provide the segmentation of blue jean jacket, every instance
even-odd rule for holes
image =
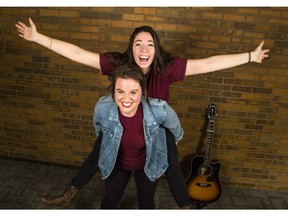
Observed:
[[[168,166],[167,151],[166,136],[164,127],[171,131],[171,132],[175,138],[175,142],[182,139],[184,133],[177,115],[173,109],[163,100],[149,98],[150,107],[142,96],[141,102],[143,107],[143,114],[144,118],[143,121],[144,133],[146,148],[146,159],[144,167],[144,172],[151,181],[154,181],[163,175]],[[94,116],[93,120],[97,137],[102,130],[102,139],[98,164],[102,174],[102,179],[106,179],[111,173],[115,165],[123,132],[123,128],[119,119],[118,108],[111,95],[101,97],[96,104],[94,111]]]

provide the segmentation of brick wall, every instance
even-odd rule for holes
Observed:
[[[270,49],[271,57],[262,64],[253,63],[208,74],[189,77],[171,87],[170,103],[177,111],[185,131],[185,137],[178,147],[184,174],[188,173],[191,155],[201,152],[207,143],[206,130],[207,123],[206,106],[211,103],[217,104],[218,116],[216,120],[212,151],[212,156],[221,162],[220,181],[244,187],[284,190],[288,190],[287,178],[288,170],[288,128],[287,124],[288,106],[287,72],[288,66],[288,8],[207,8],[123,8],[104,7],[86,8],[82,7],[62,8],[5,8],[0,8],[1,30],[0,53],[1,57],[0,74],[1,78],[0,89],[1,108],[0,156],[44,162],[80,166],[91,149],[96,138],[92,121],[94,104],[101,96],[107,94],[108,79],[100,71],[75,63],[39,45],[25,41],[19,37],[14,24],[19,20],[27,22],[30,15],[34,21],[39,32],[76,44],[86,49],[97,52],[114,51],[124,51],[133,29],[141,25],[150,25],[157,31],[166,50],[182,57],[193,58],[200,58],[218,54],[245,52],[253,49],[264,39],[265,47]]]

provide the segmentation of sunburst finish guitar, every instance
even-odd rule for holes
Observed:
[[[209,104],[207,107],[207,115],[209,119],[207,130],[207,141],[206,148],[203,154],[194,156],[191,162],[191,170],[189,175],[187,179],[186,178],[186,183],[191,200],[197,203],[204,204],[212,203],[218,200],[222,193],[222,188],[221,183],[219,179],[219,174],[221,165],[218,160],[210,160],[212,143],[213,142],[214,126],[215,121],[217,116],[216,109],[216,104]]]

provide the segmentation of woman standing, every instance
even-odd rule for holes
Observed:
[[[96,104],[94,116],[94,124],[97,136],[102,132],[102,139],[98,164],[102,174],[102,178],[105,179],[105,195],[101,202],[101,209],[115,209],[120,201],[130,178],[133,172],[135,178],[139,208],[142,209],[155,209],[154,197],[158,180],[165,172],[168,167],[166,137],[164,127],[173,134],[174,144],[183,138],[183,131],[178,118],[174,110],[163,100],[147,98],[145,77],[140,68],[134,65],[126,65],[118,68],[116,72],[112,75],[110,89],[111,95],[102,97]]]
[[[93,67],[101,70],[104,75],[111,75],[118,67],[127,63],[131,63],[139,66],[146,77],[147,81],[147,91],[149,97],[157,98],[168,101],[169,97],[169,86],[173,83],[184,80],[185,76],[201,74],[228,68],[252,62],[256,62],[261,63],[264,58],[268,57],[269,49],[261,50],[264,44],[263,40],[254,51],[244,53],[224,55],[219,55],[201,59],[189,59],[174,57],[161,46],[159,38],[155,31],[150,26],[143,26],[135,29],[130,38],[127,50],[123,53],[114,52],[101,54],[88,51],[70,43],[49,37],[37,32],[36,27],[31,18],[29,18],[30,27],[19,21],[16,26],[19,32],[19,36],[29,41],[32,41],[46,47],[59,54],[79,63]],[[42,201],[47,204],[63,206],[65,207],[70,205],[72,200],[79,190],[94,176],[98,169],[97,163],[99,155],[99,149],[101,142],[99,136],[92,151],[75,176],[72,180],[71,184],[65,192],[58,196],[46,196],[42,197]],[[178,159],[178,153],[173,138],[170,133],[166,130],[168,153],[168,160],[169,166],[165,174],[172,194],[177,203],[180,208],[191,208],[191,203],[180,167]]]

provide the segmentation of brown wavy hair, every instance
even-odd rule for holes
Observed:
[[[133,45],[135,38],[138,34],[142,32],[146,32],[150,33],[152,37],[154,42],[155,52],[155,56],[152,63],[151,67],[156,75],[163,76],[164,70],[164,68],[170,64],[174,58],[170,53],[164,50],[160,43],[160,40],[157,34],[152,27],[148,26],[141,26],[139,27],[134,29],[133,33],[131,34],[128,46],[125,52],[121,53],[117,52],[109,52],[105,54],[109,61],[113,66],[115,69],[122,65],[129,63],[136,65],[135,61],[133,57]]]

